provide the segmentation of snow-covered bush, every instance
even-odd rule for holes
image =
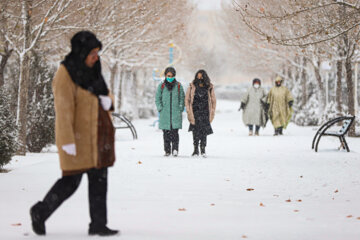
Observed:
[[[295,115],[294,113],[293,119],[294,123],[300,126],[315,126],[319,124],[319,103],[315,94],[311,95],[307,102],[305,106],[301,106],[303,107],[297,111]]]
[[[339,113],[336,107],[337,107],[335,101],[331,101],[326,107],[320,119],[319,124],[323,124],[328,121],[335,118],[342,116],[348,116],[348,111],[347,113],[348,108],[347,106],[343,104],[342,107],[343,112]]]
[[[52,79],[54,75],[54,69],[47,64],[44,59],[37,55],[35,55],[32,61],[32,66],[30,76],[29,101],[28,106],[27,147],[29,152],[40,152],[47,144],[54,143],[55,137],[54,126],[55,128],[55,122],[54,101],[51,86]]]
[[[0,88],[0,145],[0,170],[5,164],[9,163],[17,148],[16,139],[16,126],[14,117],[11,113],[9,106],[9,99],[6,92],[4,88]]]

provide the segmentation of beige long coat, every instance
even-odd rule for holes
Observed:
[[[187,90],[185,98],[185,103],[188,119],[191,124],[195,125],[195,119],[192,106],[195,94],[196,86],[192,83],[190,83],[190,85]],[[215,116],[216,104],[216,98],[215,94],[214,87],[211,83],[210,86],[208,90],[208,94],[209,98],[208,97],[209,103],[209,117],[210,123],[212,122]]]
[[[266,121],[265,111],[263,106],[266,102],[266,98],[267,96],[264,89],[260,87],[260,88],[257,89],[253,87],[250,87],[242,99],[241,102],[245,104],[245,107],[243,111],[243,121],[245,125],[255,125],[265,127]]]
[[[98,98],[88,91],[83,89],[75,84],[72,80],[67,70],[64,65],[61,65],[55,75],[53,82],[53,88],[56,118],[55,122],[56,144],[58,148],[60,160],[60,166],[63,171],[70,171],[87,170],[93,168],[99,167],[97,139],[98,129],[98,113],[99,105]],[[69,155],[62,150],[62,145],[71,144],[75,142],[76,148],[76,156]]]

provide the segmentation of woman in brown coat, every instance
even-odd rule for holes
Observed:
[[[75,192],[80,183],[83,173],[88,174],[90,212],[91,222],[89,226],[89,235],[115,235],[118,231],[107,228],[107,209],[106,205],[107,183],[107,168],[113,165],[115,160],[114,145],[114,128],[111,121],[110,112],[113,108],[113,102],[109,95],[109,91],[102,76],[100,60],[98,54],[102,44],[92,32],[83,31],[74,35],[71,41],[72,49],[60,66],[53,80],[53,90],[55,102],[56,122],[55,120],[56,143],[59,151],[60,165],[63,175],[50,190],[43,200],[35,204],[30,210],[33,230],[37,235],[46,235],[45,222],[58,207]]]
[[[196,73],[195,78],[188,88],[186,93],[185,102],[188,118],[190,124],[189,131],[193,131],[193,137],[194,151],[192,156],[199,156],[199,144],[200,142],[201,156],[206,157],[205,149],[207,142],[207,136],[213,133],[211,125],[215,115],[216,103],[216,99],[214,90],[214,86],[211,84],[210,79],[207,74],[204,70],[200,70]]]

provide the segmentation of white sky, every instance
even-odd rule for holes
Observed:
[[[198,8],[202,10],[216,9],[220,9],[221,7],[221,0],[194,0],[194,2],[198,4]]]

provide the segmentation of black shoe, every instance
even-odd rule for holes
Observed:
[[[193,156],[199,156],[199,150],[198,146],[194,146],[194,151],[192,155]]]
[[[170,152],[166,152],[164,155],[165,157],[169,157],[171,155]]]
[[[102,227],[90,227],[88,233],[90,235],[108,236],[116,235],[120,233],[119,232],[118,230],[114,230],[107,228],[109,227],[104,226]]]
[[[41,202],[39,202],[30,208],[30,213],[32,224],[33,231],[38,235],[46,235],[45,221],[43,217],[43,208],[44,210],[43,203]]]

